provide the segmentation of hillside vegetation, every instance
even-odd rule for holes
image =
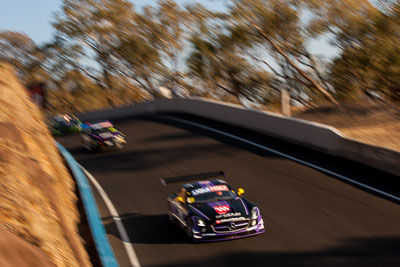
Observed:
[[[335,127],[349,138],[365,143],[376,146],[384,147],[393,150],[400,151],[400,106],[390,105],[379,103],[352,103],[350,104],[343,104],[339,107],[329,105],[308,110],[295,112],[293,116],[303,119],[317,122]]]
[[[59,154],[54,141],[45,124],[43,116],[39,110],[29,99],[26,90],[17,80],[12,68],[0,63],[0,208],[0,266],[89,266],[88,256],[85,250],[77,230],[79,216],[76,205],[77,198],[74,192],[74,183]]]

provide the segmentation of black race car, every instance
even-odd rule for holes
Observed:
[[[225,176],[223,172],[209,173],[182,177],[166,178],[161,180],[164,185],[171,183],[180,182],[191,180],[201,180],[199,181],[185,184],[181,187],[179,192],[169,196],[167,200],[168,214],[170,220],[176,223],[184,229],[189,237],[195,241],[219,240],[232,239],[250,236],[260,234],[264,232],[264,223],[258,207],[241,196],[245,192],[240,187],[236,193],[226,181],[222,179]],[[207,180],[211,177],[219,177],[219,179]]]
[[[99,120],[97,121],[87,122],[83,124],[83,131],[81,137],[82,142],[83,146],[89,150],[97,150],[120,149],[124,148],[126,144],[125,135],[116,129],[112,123],[107,120]]]

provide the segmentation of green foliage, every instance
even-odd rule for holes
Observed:
[[[251,57],[256,60],[263,63],[279,77],[287,85],[291,87],[300,88],[297,84],[301,84],[301,87],[312,88],[333,103],[337,103],[329,90],[323,77],[311,54],[307,51],[305,39],[306,36],[303,30],[304,23],[301,22],[301,13],[303,10],[303,1],[251,0],[247,1],[241,0],[233,0],[232,15],[230,23],[236,26],[241,25],[249,30],[253,37],[249,49],[256,47],[264,47],[267,56],[272,57],[279,68],[275,68],[264,59],[253,55]]]
[[[260,79],[259,83],[254,83],[255,72],[259,74],[263,72],[259,66],[251,62],[246,50],[252,46],[254,37],[250,31],[244,25],[232,23],[231,16],[212,12],[199,5],[197,5],[191,8],[192,20],[193,21],[191,38],[189,40],[192,49],[186,61],[190,76],[196,79],[197,83],[206,88],[212,94],[216,96],[221,96],[229,94],[235,97],[239,102],[242,97],[255,102],[264,102],[260,88],[270,91],[273,90],[269,84],[269,79]]]
[[[361,40],[357,37],[364,35],[373,30],[372,25],[376,17],[380,15],[380,11],[372,4],[370,0],[339,0],[321,1],[314,0],[310,1],[304,1],[310,5],[313,14],[312,19],[308,26],[308,33],[312,36],[316,36],[327,33],[327,32],[336,35],[335,44],[343,49],[349,46],[356,45],[362,45]]]
[[[99,81],[99,85],[108,91],[113,89],[111,76],[117,73],[116,64],[113,57],[115,49],[119,46],[120,38],[128,34],[133,26],[132,21],[135,15],[130,2],[125,0],[63,0],[62,11],[57,14],[56,22],[53,25],[57,31],[57,35],[65,38],[70,46],[74,45],[85,44],[91,51],[95,55],[93,59],[97,62],[101,69],[101,78]]]
[[[4,61],[11,64],[16,68],[18,76],[20,77],[25,84],[31,84],[41,82],[48,79],[48,75],[44,69],[43,66],[44,55],[39,47],[25,34],[17,32],[5,31],[0,32],[0,61]]]
[[[142,101],[149,96],[143,93],[125,78],[119,78],[113,77],[113,83],[115,87],[112,92],[106,92],[94,82],[80,73],[79,71],[71,71],[66,73],[57,85],[58,90],[48,90],[48,108],[50,113],[57,114],[67,112],[76,113],[99,109],[109,108],[110,107],[109,103],[110,97],[116,106],[124,105],[129,103]]]
[[[346,2],[350,9],[346,12],[343,10],[334,14],[335,19],[331,26],[337,28],[336,33],[336,42],[342,49],[342,54],[333,62],[331,70],[331,81],[340,98],[345,99],[359,99],[372,94],[378,94],[389,100],[400,101],[400,88],[399,84],[400,80],[400,36],[397,34],[400,30],[400,19],[398,15],[400,7],[400,3],[392,4],[384,10],[372,5],[367,1],[359,1],[359,6],[354,6],[355,2]],[[329,9],[326,13],[330,14]]]

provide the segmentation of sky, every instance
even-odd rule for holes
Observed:
[[[53,31],[51,23],[54,19],[54,13],[60,10],[62,0],[0,0],[0,31],[8,30],[22,32],[26,34],[38,44],[41,44],[50,41]],[[327,40],[323,39],[321,40],[313,41],[309,46],[311,52],[317,54],[330,58],[337,54],[337,50],[328,44]],[[176,0],[177,3],[182,4],[193,2],[200,2],[208,8],[216,10],[223,10],[225,1],[205,0]],[[156,4],[158,0],[130,0],[136,7],[140,7],[151,4]]]
[[[23,32],[39,44],[43,42],[50,41],[52,32],[52,26],[49,24],[53,17],[52,13],[59,8],[61,1],[59,0],[0,0],[0,31],[7,30]]]
[[[54,19],[54,12],[59,11],[61,6],[61,0],[0,0],[0,31],[7,30],[23,32],[26,34],[37,43],[39,44],[50,41],[53,32],[51,23]],[[202,1],[198,1],[210,8],[219,10],[223,9],[223,1],[216,1],[204,0]],[[153,5],[157,3],[157,0],[130,0],[136,7],[140,7],[151,4]],[[176,0],[177,3],[182,4],[188,3],[196,1],[182,0]]]

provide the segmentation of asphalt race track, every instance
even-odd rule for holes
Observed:
[[[142,266],[400,266],[400,205],[310,168],[220,135],[215,134],[162,117],[129,118],[114,123],[127,137],[128,145],[124,150],[92,153],[86,151],[81,147],[79,135],[63,137],[58,139],[97,180],[102,186],[116,207]],[[227,175],[227,180],[234,188],[243,187],[247,198],[258,205],[262,213],[266,227],[266,234],[230,241],[196,244],[189,243],[184,232],[169,223],[166,213],[166,197],[178,189],[179,184],[164,186],[160,183],[160,178],[208,172],[223,169]],[[354,179],[389,181],[386,190],[399,191],[397,178],[351,163],[342,163],[340,159],[331,158],[274,140],[253,135],[248,137],[294,154],[307,160],[332,168]],[[93,189],[113,248],[121,266],[131,266],[114,223],[99,194]],[[226,127],[225,131],[236,133],[235,129]],[[236,130],[243,136],[252,134]]]

